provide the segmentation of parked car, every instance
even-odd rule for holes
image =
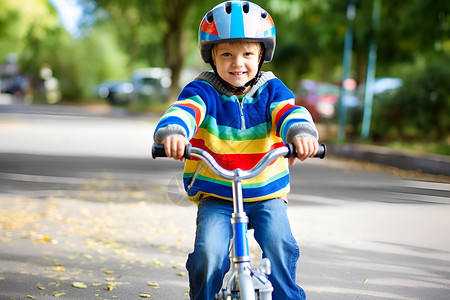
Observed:
[[[376,78],[374,82],[373,89],[373,94],[374,100],[387,94],[394,93],[400,88],[402,87],[403,83],[402,79],[398,78],[389,78]],[[360,99],[361,103],[364,103],[365,94],[366,90],[366,84],[362,84],[357,87],[356,94],[359,99]]]
[[[387,92],[391,92],[396,90],[400,88],[403,84],[403,83],[402,79],[398,78],[378,78],[375,80],[374,91],[374,95],[378,95]]]
[[[158,100],[165,99],[168,95],[171,84],[171,73],[170,69],[164,68],[141,68],[143,69],[138,69],[133,72],[131,80],[135,88],[134,93],[138,99],[147,100]]]
[[[135,97],[133,91],[134,93],[134,86],[131,82],[125,81],[119,81],[115,80],[113,81],[104,81],[94,88],[95,94],[99,97],[103,99],[107,99],[111,104],[126,103],[134,101]]]
[[[309,110],[314,120],[317,122],[321,121],[325,119],[329,119],[333,117],[336,111],[336,103],[338,102],[340,85],[323,82],[318,82],[307,79],[300,82],[295,91],[295,104],[302,106]]]
[[[171,84],[171,73],[169,69],[163,68],[144,68],[135,70],[133,73],[130,81],[116,80],[112,80],[104,81],[94,88],[94,94],[103,99],[107,99],[111,104],[124,103],[128,103],[133,101],[146,100],[158,100],[165,99],[168,95]]]

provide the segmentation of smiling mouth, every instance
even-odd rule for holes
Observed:
[[[247,73],[245,72],[241,71],[243,72],[230,72],[230,74],[235,75],[243,75]]]

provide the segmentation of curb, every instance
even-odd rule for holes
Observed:
[[[405,170],[418,170],[424,173],[438,175],[450,176],[450,156],[430,155],[413,155],[387,149],[382,147],[372,146],[347,144],[337,145],[329,144],[331,145],[327,145],[329,154],[341,157],[362,161],[370,162],[399,168]]]

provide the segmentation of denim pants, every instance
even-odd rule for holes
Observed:
[[[233,202],[214,198],[210,198],[199,205],[197,215],[197,226],[194,250],[189,256],[186,265],[189,274],[190,292],[190,298],[197,300],[213,300],[215,294],[220,291],[223,279],[230,267],[229,254],[229,246],[232,235],[232,229],[230,221],[233,211]],[[262,249],[263,257],[269,257],[272,268],[272,274],[268,277],[274,288],[272,296],[274,300],[299,300],[306,299],[304,290],[295,283],[296,267],[299,256],[299,248],[292,234],[286,210],[288,205],[281,199],[277,198],[269,200],[248,203],[244,203],[244,208],[249,218],[249,224],[254,230],[254,237]]]

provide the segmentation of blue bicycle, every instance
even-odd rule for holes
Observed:
[[[295,148],[291,143],[282,147],[273,150],[266,154],[252,169],[244,171],[240,169],[232,170],[228,170],[221,167],[216,161],[211,154],[199,148],[195,148],[190,145],[186,146],[184,158],[189,159],[192,157],[196,157],[204,161],[215,174],[225,179],[232,181],[233,202],[234,212],[232,215],[231,222],[233,229],[233,236],[231,244],[230,258],[232,263],[229,277],[221,291],[215,297],[216,300],[233,300],[237,299],[246,300],[271,300],[273,288],[267,277],[271,272],[270,260],[264,257],[257,268],[252,268],[250,258],[249,246],[247,237],[248,225],[248,218],[244,210],[241,181],[245,179],[249,179],[257,176],[273,161],[279,157],[283,156],[287,158],[296,156]],[[152,152],[153,158],[160,157],[166,157],[165,151],[163,145],[153,145]],[[324,158],[326,154],[326,144],[321,144],[315,157]]]

